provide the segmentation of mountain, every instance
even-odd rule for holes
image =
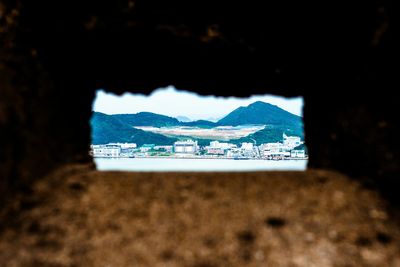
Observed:
[[[180,122],[190,122],[193,121],[189,118],[185,116],[177,116],[176,119]]]
[[[281,125],[290,125],[299,123],[302,120],[301,117],[297,116],[274,105],[260,101],[258,101],[251,104],[246,107],[240,107],[231,112],[223,118],[216,122],[220,125],[229,126],[227,125],[233,126],[250,124]]]
[[[175,118],[170,117],[163,115],[158,114],[149,112],[138,112],[140,113],[132,114],[121,114],[111,115],[115,118],[122,122],[122,123],[127,124],[133,126],[148,126],[161,127],[178,126],[182,123]]]
[[[178,139],[164,136],[164,135],[149,132],[134,128],[130,124],[122,122],[125,119],[130,120],[125,117],[121,120],[122,118],[115,115],[109,115],[98,112],[93,112],[90,122],[92,130],[92,144],[103,144],[115,142],[124,142],[137,143],[139,146],[148,143],[160,145],[171,145]]]
[[[256,139],[257,144],[282,141],[282,136],[283,134],[299,136],[304,140],[303,122],[301,117],[284,110],[274,105],[265,102],[257,101],[245,107],[240,107],[230,113],[219,121],[218,122],[219,125],[231,125],[233,126],[249,124],[262,124],[267,126],[262,130],[258,131],[246,137],[230,141],[237,143],[246,142],[254,142]]]

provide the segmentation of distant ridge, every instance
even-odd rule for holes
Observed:
[[[117,119],[126,124],[128,124],[132,126],[147,126],[162,127],[175,126],[179,126],[181,123],[178,119],[171,117],[154,113],[148,112],[138,112],[140,113],[132,114],[122,114],[110,115]]]
[[[214,122],[204,120],[200,120],[185,122],[180,121],[176,118],[171,117],[159,114],[148,112],[140,112],[135,114],[121,114],[109,115],[116,119],[118,119],[121,123],[126,124],[132,126],[141,126],[164,127],[181,126],[204,127],[214,127],[218,125]]]
[[[185,116],[177,116],[176,119],[181,122],[190,122],[193,121],[189,118]]]

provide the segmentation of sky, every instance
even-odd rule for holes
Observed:
[[[248,98],[205,96],[201,96],[192,92],[182,90],[178,90],[172,86],[167,87],[158,89],[148,96],[141,94],[126,93],[120,96],[105,91],[101,89],[97,91],[95,100],[92,107],[93,111],[101,112],[107,114],[131,114],[146,111],[173,117],[184,116],[192,120],[197,120],[202,119],[215,121],[223,117],[235,109],[241,106],[247,106],[252,103],[257,101],[261,101],[275,105],[295,115],[302,116],[303,102],[303,97],[287,98],[271,95],[254,95]]]

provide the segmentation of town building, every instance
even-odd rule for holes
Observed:
[[[145,153],[143,152],[148,152],[148,151],[153,149],[155,146],[155,144],[143,144],[140,148],[140,152]]]
[[[285,157],[290,157],[290,148],[281,143],[277,142],[275,143],[270,143],[262,144],[260,147],[260,152],[261,156],[265,158]]]
[[[242,156],[241,151],[239,148],[231,148],[233,149],[229,149],[226,154],[227,157],[229,158],[233,158]]]
[[[277,150],[277,151],[281,150],[285,150],[287,149],[282,143],[276,142],[274,143],[267,143],[260,145],[260,150],[262,151],[266,151]]]
[[[236,148],[237,146],[235,144],[223,142],[216,141],[212,141],[211,140],[209,148],[210,147],[211,148],[220,148],[225,150],[228,149]]]
[[[122,149],[133,149],[137,148],[137,144],[135,143],[109,143],[106,145],[113,145],[118,146]]]
[[[93,157],[108,157],[106,158],[118,157],[120,156],[121,148],[120,146],[111,144],[106,144],[104,145],[91,145],[91,148]]]
[[[216,155],[224,155],[226,150],[222,148],[214,147],[206,147],[206,150],[207,154]]]
[[[195,141],[188,139],[189,140],[182,141],[178,141],[174,143],[174,152],[180,154],[178,153],[187,154],[195,154],[198,150],[198,146],[197,141]]]
[[[287,136],[284,132],[283,135],[283,145],[287,147],[290,151],[291,150],[300,145],[303,144],[300,137],[296,136]]]
[[[271,150],[269,151],[264,151],[263,156],[266,158],[289,158],[291,156],[291,152],[287,151],[277,150]]]
[[[291,158],[304,158],[306,157],[305,152],[305,150],[291,150]]]
[[[230,150],[237,147],[235,144],[227,143],[216,141],[211,141],[209,146],[206,146],[205,149],[207,154],[216,155],[224,155]]]
[[[241,149],[243,150],[252,151],[253,149],[253,143],[247,143],[245,142],[241,144]]]

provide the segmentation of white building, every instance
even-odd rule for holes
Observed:
[[[260,147],[260,152],[262,156],[267,158],[282,157],[290,157],[290,151],[289,147],[288,147],[283,144],[278,142],[274,143],[270,143],[262,144]]]
[[[284,132],[283,135],[283,142],[284,146],[288,147],[290,150],[302,144],[303,144],[300,137],[296,136],[287,136]]]
[[[205,147],[205,149],[207,152],[207,154],[222,155],[223,155],[232,149],[237,148],[237,147],[235,144],[227,143],[216,141],[211,141],[209,146]]]
[[[137,144],[135,143],[119,143],[119,144],[122,150],[123,149],[133,149],[137,148]]]
[[[118,146],[122,149],[132,149],[137,148],[137,144],[135,143],[110,143],[106,145],[113,145]]]
[[[198,150],[198,148],[197,141],[195,141],[188,139],[190,140],[182,141],[178,141],[174,143],[174,152],[176,153],[191,154],[195,154]]]
[[[211,140],[210,145],[209,147],[214,148],[220,148],[220,142],[218,141],[212,141]]]
[[[278,150],[282,150],[287,148],[281,143],[277,142],[275,143],[267,143],[260,145],[260,149],[261,151]]]
[[[241,144],[241,149],[243,150],[252,151],[253,149],[253,143],[247,143],[245,142]]]
[[[236,148],[232,148],[234,149],[229,149],[227,152],[226,156],[230,158],[238,157],[241,156],[241,152],[240,149]]]
[[[238,147],[234,144],[222,142],[216,141],[211,141],[210,144],[209,148],[218,148],[222,149],[226,150],[224,149],[230,149]]]
[[[291,158],[305,158],[305,150],[292,150],[291,153]]]
[[[223,155],[225,154],[225,150],[223,148],[213,147],[209,146],[211,147],[206,147],[207,154],[218,155]]]
[[[105,145],[93,145],[91,146],[93,157],[118,157],[120,156],[121,148],[120,146],[109,144]]]

